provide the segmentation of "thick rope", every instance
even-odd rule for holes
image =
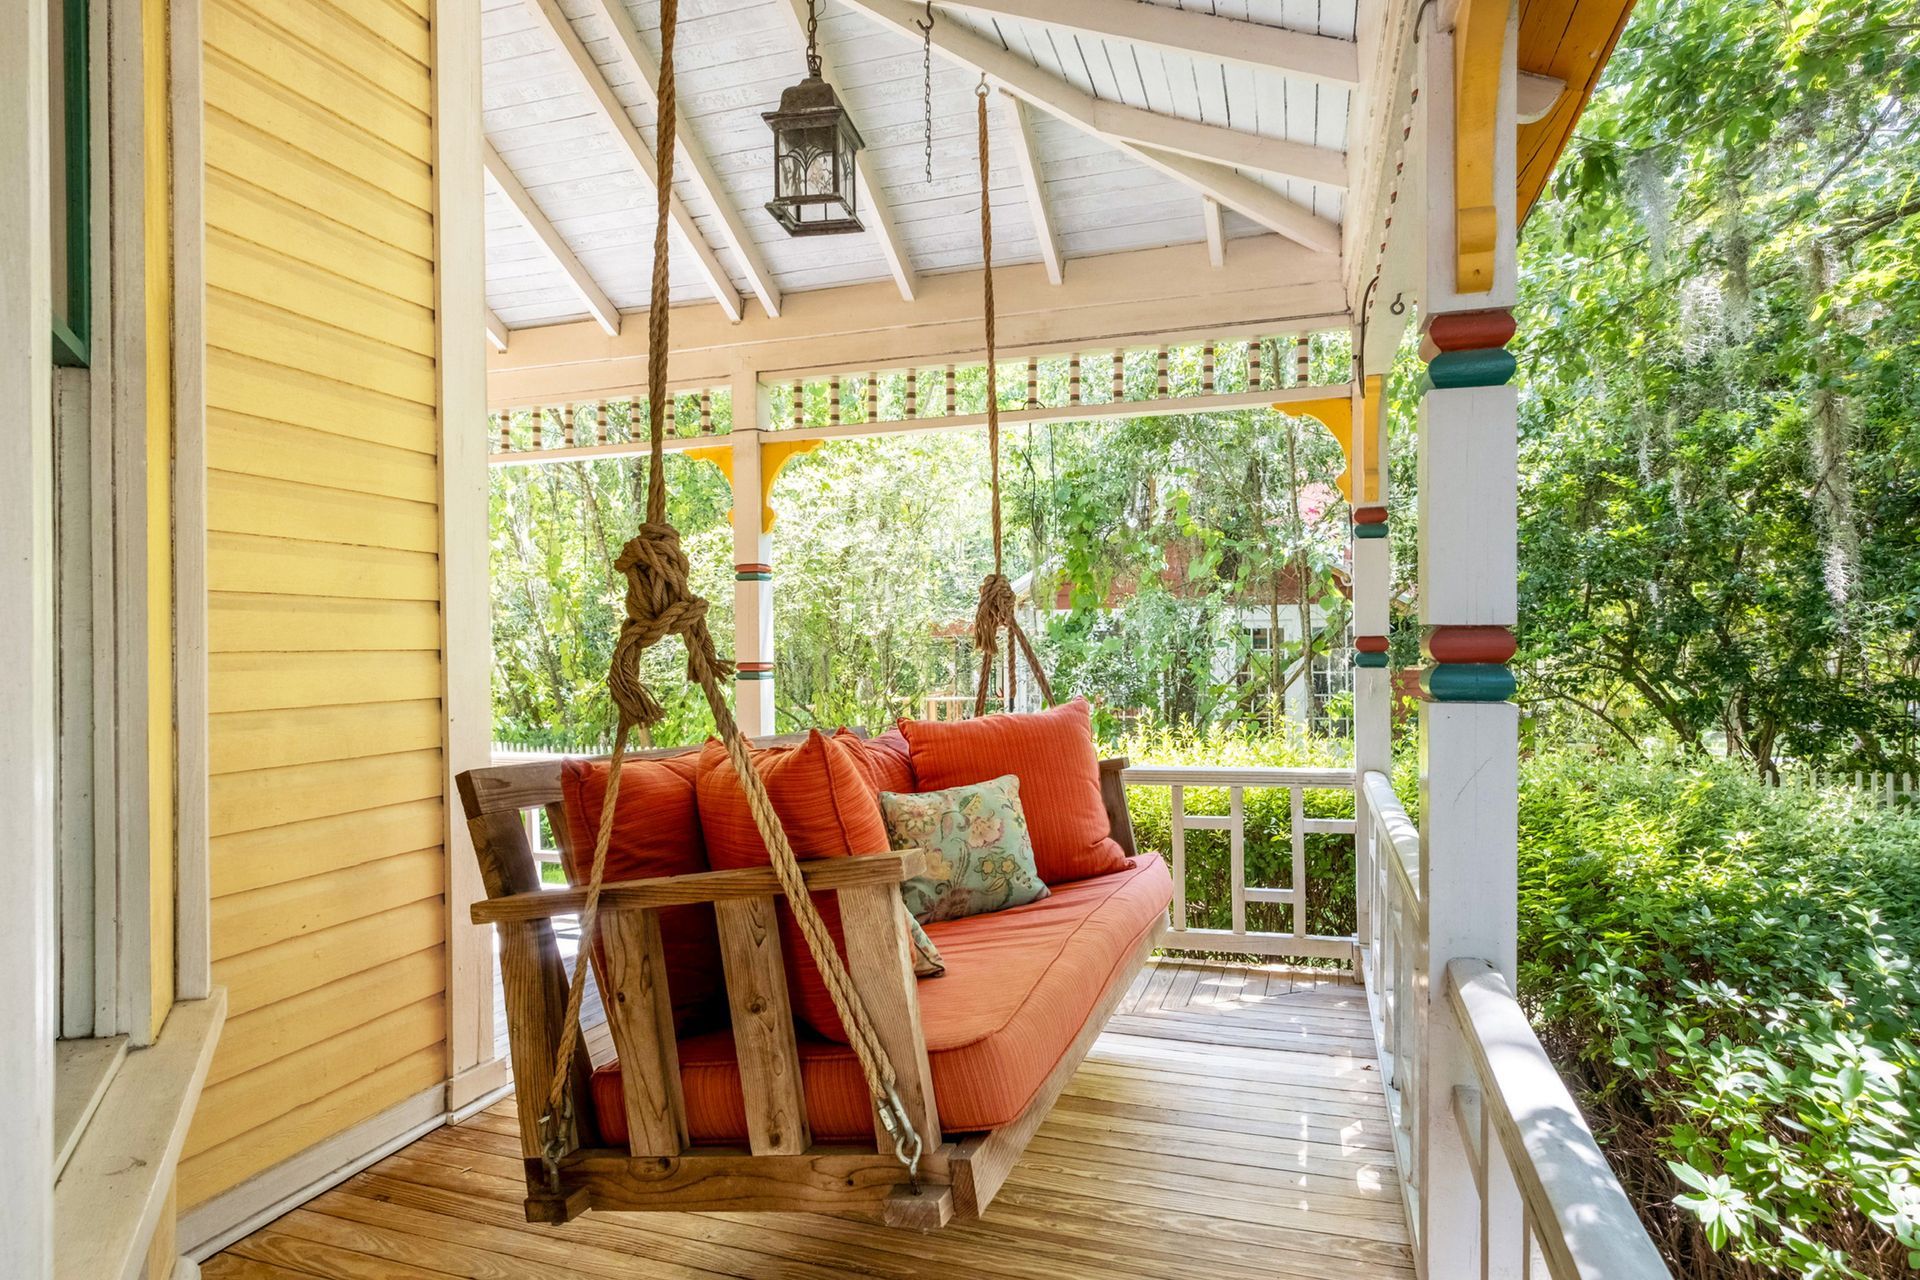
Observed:
[[[1016,595],[1004,572],[1000,433],[997,398],[996,315],[992,261],[993,248],[990,203],[990,158],[987,86],[983,77],[976,93],[981,238],[983,266],[985,368],[991,487],[991,530],[995,567],[982,583],[972,634],[981,656],[974,711],[976,716],[985,714],[994,660],[999,646],[999,633],[1004,630],[1010,638],[1005,688],[1007,703],[1011,710],[1015,674],[1014,651],[1023,655],[1047,706],[1055,703],[1050,684],[1032,645],[1018,621]]]
[[[677,0],[662,0],[657,127],[656,221],[649,319],[649,373],[650,453],[647,520],[618,556],[614,567],[627,578],[626,617],[615,646],[607,683],[619,715],[580,927],[580,955],[571,978],[548,1102],[544,1158],[557,1190],[558,1160],[565,1153],[571,1067],[578,1042],[587,953],[593,941],[629,732],[659,723],[664,710],[644,684],[640,665],[646,650],[673,634],[685,643],[689,679],[700,686],[784,893],[848,1036],[882,1120],[914,1178],[924,1142],[897,1096],[895,1070],[808,889],[798,860],[726,699],[724,682],[734,674],[734,665],[718,657],[706,623],[707,601],[693,593],[679,533],[666,519],[663,450],[668,358],[667,236],[676,126],[674,63]]]

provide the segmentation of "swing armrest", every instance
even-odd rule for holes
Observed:
[[[601,895],[602,908],[653,908],[783,895],[779,880],[771,867],[752,867],[607,883]],[[818,859],[801,867],[809,890],[817,892],[884,884],[893,885],[923,873],[926,855],[919,851],[898,851],[880,854]],[[474,924],[517,923],[580,914],[587,896],[584,888],[520,893],[475,902],[470,909]]]

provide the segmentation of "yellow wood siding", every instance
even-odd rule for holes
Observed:
[[[230,1015],[180,1168],[181,1202],[195,1205],[443,1080],[447,1037],[443,736],[430,39],[424,8],[396,0],[208,0],[204,8],[212,938],[215,982],[229,988]]]

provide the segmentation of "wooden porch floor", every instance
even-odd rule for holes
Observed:
[[[333,1277],[372,1280],[478,1277],[831,1280],[841,1277],[1002,1277],[1008,1280],[1056,1280],[1063,1275],[1121,1280],[1337,1280],[1413,1275],[1363,991],[1351,981],[1320,979],[1281,969],[1216,966],[1169,958],[1145,970],[983,1220],[925,1236],[829,1217],[715,1214],[590,1215],[561,1228],[528,1225],[521,1214],[523,1183],[511,1100],[423,1138],[204,1263],[207,1280]],[[608,1050],[605,1027],[588,1032],[597,1058]]]

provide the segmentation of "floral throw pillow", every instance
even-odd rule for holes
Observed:
[[[1017,907],[1050,896],[1048,886],[1040,879],[1015,776],[1009,775],[979,783],[926,793],[880,793],[880,801],[892,848],[922,850],[928,857],[926,873],[902,883],[902,891],[911,914],[925,924]]]
[[[937,947],[924,931],[919,921],[910,914],[908,918],[909,939],[915,976],[923,978],[944,976],[945,971],[944,960]]]

